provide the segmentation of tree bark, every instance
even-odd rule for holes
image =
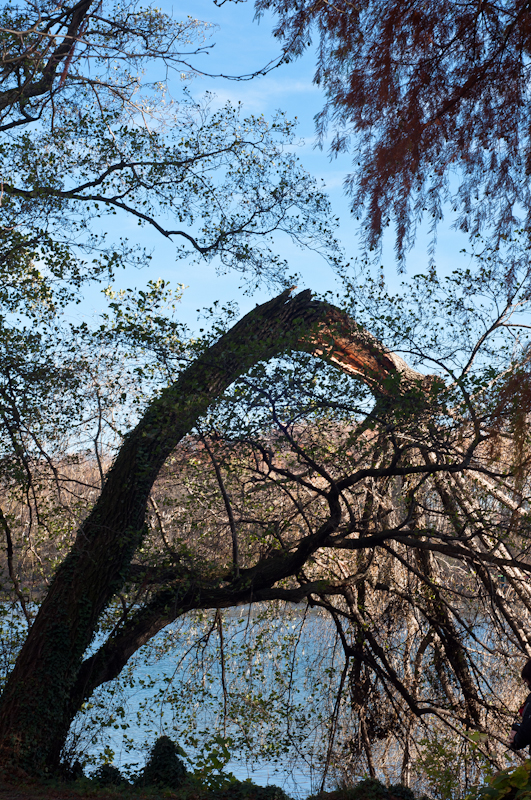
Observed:
[[[127,435],[106,479],[98,501],[79,530],[70,553],[58,569],[0,699],[0,762],[16,764],[34,775],[56,767],[71,722],[81,703],[102,680],[114,677],[133,652],[172,619],[190,608],[234,605],[265,597],[277,581],[298,571],[309,556],[335,528],[339,511],[331,502],[329,522],[321,530],[303,540],[297,550],[286,558],[269,559],[235,577],[229,591],[191,585],[185,591],[165,590],[155,597],[151,607],[138,610],[127,642],[114,641],[95,658],[83,661],[83,654],[91,643],[100,614],[125,583],[130,562],[144,535],[146,509],[150,490],[168,456],[221,394],[253,365],[293,349],[306,350],[327,358],[341,368],[366,382],[375,393],[389,394],[386,379],[394,375],[393,394],[425,383],[426,377],[410,369],[401,359],[389,353],[338,309],[313,299],[307,290],[290,299],[288,291],[251,311],[182,373],[177,380],[149,405],[137,427]]]

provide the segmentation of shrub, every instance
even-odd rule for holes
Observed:
[[[221,796],[224,800],[290,800],[289,796],[285,793],[283,789],[275,785],[259,786],[247,781],[239,783],[234,783],[223,792]]]
[[[118,768],[111,764],[104,763],[100,765],[93,775],[94,781],[95,779],[100,786],[116,786],[121,784],[125,781]]]
[[[412,790],[401,784],[397,784],[387,787],[379,781],[371,778],[367,778],[351,786],[330,792],[324,792],[307,799],[310,800],[415,800],[415,796]]]
[[[512,800],[531,800],[531,761],[528,760],[516,768],[510,768],[500,771],[490,780],[489,784],[479,787],[474,796],[480,800]]]
[[[389,794],[396,798],[400,798],[400,800],[415,800],[415,796],[413,792],[410,788],[403,785],[404,784],[394,784],[389,787]]]
[[[137,781],[139,786],[163,786],[172,789],[179,789],[186,780],[187,774],[186,767],[178,756],[178,747],[166,736],[161,736],[154,744],[148,761]]]

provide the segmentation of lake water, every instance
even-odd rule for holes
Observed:
[[[100,760],[104,754],[125,771],[133,771],[145,762],[149,748],[158,736],[165,734],[182,746],[192,764],[222,756],[222,743],[226,740],[231,756],[223,769],[241,780],[248,778],[261,785],[273,784],[281,786],[294,798],[305,797],[319,788],[327,719],[330,715],[340,670],[340,655],[331,622],[319,614],[275,613],[265,610],[247,608],[218,617],[211,614],[188,618],[163,632],[128,665],[117,685],[103,689],[77,719],[73,731],[73,740],[90,758]],[[97,737],[87,738],[87,731],[99,730]]]

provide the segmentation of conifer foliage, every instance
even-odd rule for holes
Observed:
[[[335,132],[331,152],[352,151],[354,171],[345,179],[355,214],[363,216],[367,242],[374,247],[388,223],[396,224],[398,253],[401,257],[413,238],[418,219],[427,215],[435,226],[442,216],[442,203],[450,201],[460,227],[473,235],[487,226],[496,237],[509,234],[516,224],[529,227],[531,219],[531,195],[529,189],[531,153],[529,92],[530,88],[531,4],[526,0],[510,0],[504,3],[445,0],[402,2],[395,0],[328,1],[256,0],[258,15],[270,8],[278,14],[274,34],[282,40],[286,60],[301,54],[316,35],[318,43],[315,81],[326,90],[326,102],[317,124],[322,135],[330,124]]]

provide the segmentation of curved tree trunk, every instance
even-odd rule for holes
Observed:
[[[82,658],[93,637],[99,617],[126,580],[130,562],[143,537],[149,493],[167,457],[227,387],[254,364],[293,349],[307,350],[328,358],[344,370],[366,382],[376,392],[386,393],[385,380],[394,374],[403,387],[420,386],[425,378],[388,352],[336,308],[312,299],[309,290],[290,299],[288,291],[251,311],[179,376],[176,382],[151,403],[135,429],[127,435],[104,484],[99,499],[78,532],[71,551],[57,571],[4,690],[0,703],[0,759],[3,764],[11,762],[34,774],[55,767],[72,720],[82,702],[99,683],[116,675],[132,653],[170,619],[192,608],[229,605],[282,595],[268,592],[278,580],[296,572],[337,524],[339,511],[331,501],[329,521],[324,528],[302,542],[298,550],[287,559],[272,559],[243,572],[221,593],[207,587],[160,593],[155,597],[156,617],[150,618],[150,609],[141,609],[136,616],[134,633],[125,641],[115,641],[84,663]],[[393,382],[393,393],[397,392],[397,381]]]

